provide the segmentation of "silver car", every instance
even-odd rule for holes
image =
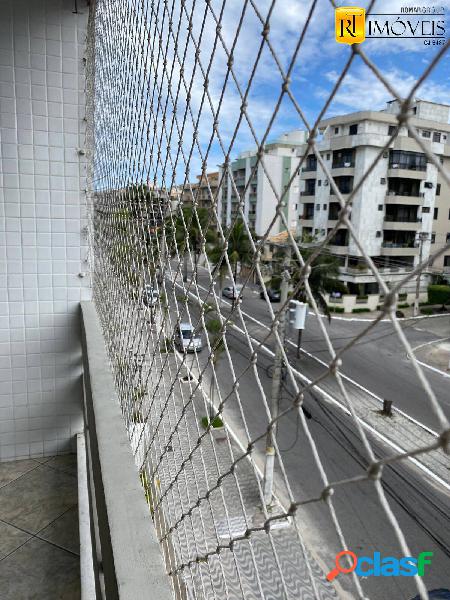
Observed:
[[[200,352],[202,349],[202,339],[199,333],[194,333],[194,328],[188,323],[180,323],[177,327],[175,332],[174,341],[176,348],[181,352]]]
[[[237,299],[241,293],[243,285],[237,284],[236,285],[232,285],[224,287],[222,291],[222,295],[232,300]]]

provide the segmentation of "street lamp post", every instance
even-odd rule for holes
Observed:
[[[414,304],[413,311],[413,315],[414,317],[418,316],[419,312],[420,285],[421,277],[421,270],[419,270],[416,280],[416,287]],[[423,243],[428,240],[428,232],[419,232],[419,266],[422,262],[423,256]]]

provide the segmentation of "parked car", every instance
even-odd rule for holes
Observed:
[[[180,323],[176,328],[174,338],[175,347],[181,352],[200,352],[202,349],[202,339],[200,333],[194,333],[194,327],[188,323]]]
[[[237,299],[240,294],[242,290],[243,285],[235,284],[237,285],[232,285],[224,287],[222,291],[222,295],[232,300]]]
[[[151,307],[156,306],[159,299],[159,294],[157,290],[150,284],[145,284],[143,291],[143,302],[146,306]]]
[[[267,288],[267,295],[269,299],[270,302],[280,302],[281,298],[281,294],[280,290],[273,289],[271,288]],[[264,300],[264,293],[262,289],[260,292],[260,298]]]

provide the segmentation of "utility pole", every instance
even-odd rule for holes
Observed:
[[[263,492],[265,505],[270,506],[272,502],[275,456],[275,449],[274,444],[276,437],[277,424],[276,420],[279,410],[279,404],[283,363],[283,357],[282,350],[284,346],[286,323],[286,311],[289,309],[287,304],[290,274],[289,270],[291,259],[291,248],[289,244],[285,249],[281,287],[280,290],[280,302],[282,307],[284,307],[279,316],[278,332],[280,339],[280,344],[277,344],[274,360],[274,368],[271,393],[271,414],[273,422],[267,433],[266,442]]]
[[[421,274],[421,270],[419,270],[416,280],[416,287],[414,304],[413,311],[413,315],[414,317],[418,316],[419,312],[419,302],[420,290]],[[428,240],[428,232],[419,232],[418,237],[419,235],[419,266],[422,262],[423,256],[423,243]]]

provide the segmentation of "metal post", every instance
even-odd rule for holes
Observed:
[[[300,352],[302,339],[302,335],[303,329],[299,329],[298,331],[297,348],[297,357],[299,360],[301,355]]]
[[[413,309],[413,315],[414,317],[418,316],[419,312],[420,283],[421,279],[421,270],[419,270],[416,280],[416,287],[414,304]],[[428,239],[428,232],[419,232],[419,266],[422,262],[423,256],[423,242]]]
[[[276,438],[276,432],[277,426],[276,419],[278,414],[283,360],[282,349],[284,345],[287,302],[290,276],[289,271],[291,256],[291,250],[290,246],[285,249],[285,253],[283,263],[283,273],[280,291],[280,298],[281,306],[284,307],[279,316],[278,331],[281,343],[277,345],[274,360],[274,369],[272,382],[271,399],[271,414],[273,423],[268,430],[267,434],[266,443],[263,493],[266,506],[270,506],[272,501],[275,457],[275,451],[274,442]]]

